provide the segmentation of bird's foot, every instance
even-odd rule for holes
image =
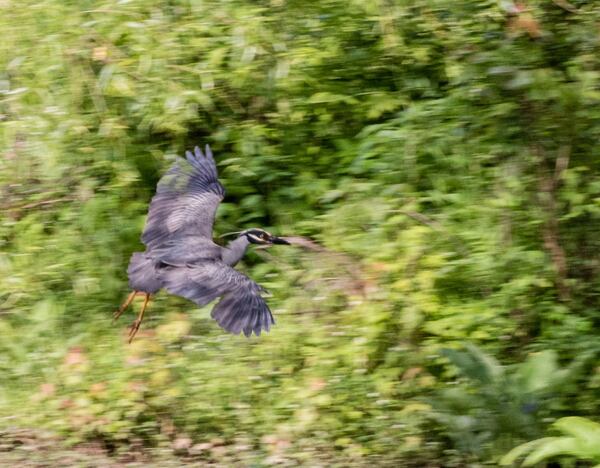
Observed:
[[[118,310],[114,312],[113,317],[113,322],[115,322],[123,313],[129,306],[132,302],[135,297],[138,293],[139,292],[134,290],[129,294],[127,298],[119,308]]]
[[[130,327],[128,337],[128,342],[130,343],[132,342],[140,327],[142,321],[138,319],[136,319],[132,324]]]
[[[113,320],[112,318],[113,323],[117,321],[118,319],[123,313],[125,309],[123,308],[119,308],[118,310],[113,313]]]
[[[129,342],[130,344],[137,333],[141,325],[144,315],[146,309],[150,300],[150,294],[145,292],[145,298],[140,312],[137,319],[133,323],[130,328],[129,335]]]

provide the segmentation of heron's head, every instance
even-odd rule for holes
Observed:
[[[277,244],[289,245],[289,242],[282,238],[274,236],[268,232],[259,228],[253,228],[242,232],[239,236],[246,236],[246,237],[250,243],[262,245]]]

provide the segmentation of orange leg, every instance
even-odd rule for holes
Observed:
[[[127,298],[119,308],[113,315],[113,321],[116,321],[123,313],[129,306],[137,294],[139,292],[135,290],[131,292]]]
[[[146,309],[150,299],[150,294],[146,292],[143,305],[137,319],[133,323],[130,329],[129,336],[129,342],[130,344],[138,331],[142,322],[144,315]]]

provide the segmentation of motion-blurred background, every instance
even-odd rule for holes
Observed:
[[[600,5],[584,0],[477,1],[459,0],[223,0],[144,0],[68,1],[0,0],[0,462],[94,466],[126,463],[321,466],[494,466],[515,446],[550,434],[561,438],[561,446],[533,442],[524,453],[532,463],[556,454],[599,463],[600,357]],[[218,214],[215,235],[255,226],[315,240],[326,249],[276,248],[250,253],[241,268],[270,290],[277,326],[267,335],[249,339],[224,334],[205,310],[177,297],[158,295],[134,344],[125,344],[132,311],[114,325],[110,317],[128,292],[125,271],[131,252],[142,249],[139,237],[157,180],[176,154],[205,142],[212,145],[228,195]]]

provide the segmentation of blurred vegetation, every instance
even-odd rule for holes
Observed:
[[[562,417],[580,416],[597,420],[600,414],[600,176],[600,7],[592,0],[479,1],[419,0],[286,1],[116,0],[98,1],[0,0],[0,261],[0,428],[45,428],[72,444],[95,441],[112,456],[148,450],[223,464],[276,463],[413,466],[462,466],[497,462],[514,446],[544,436],[551,423],[572,435]],[[205,310],[177,297],[157,295],[137,340],[126,345],[126,320],[112,325],[110,316],[127,293],[126,268],[131,252],[142,249],[139,238],[155,183],[176,154],[204,142],[212,144],[228,196],[220,208],[216,234],[259,225],[280,234],[309,236],[328,248],[329,256],[289,247],[251,253],[242,267],[269,290],[278,325],[267,336],[249,339],[223,334]],[[531,450],[543,460],[537,440],[510,459]],[[554,449],[551,454],[578,454]]]
[[[511,465],[514,461],[525,453],[530,452],[521,466],[532,466],[541,461],[559,455],[566,455],[600,463],[600,424],[581,417],[564,417],[555,422],[554,426],[567,435],[560,437],[548,437],[532,441],[515,448],[500,461],[504,465]]]

